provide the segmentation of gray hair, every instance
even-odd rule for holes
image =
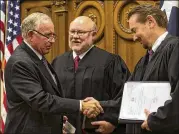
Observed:
[[[40,24],[44,24],[47,23],[52,22],[51,18],[47,15],[43,13],[37,12],[35,13],[33,13],[26,17],[22,22],[21,27],[22,37],[25,38],[27,37],[27,33],[31,30],[35,30],[38,29],[38,28]]]

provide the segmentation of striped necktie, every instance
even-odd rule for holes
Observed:
[[[57,85],[57,81],[56,81],[55,77],[51,71],[48,65],[48,63],[44,56],[42,57],[42,61],[44,65],[52,77],[56,85]]]
[[[152,49],[150,50],[148,50],[149,57],[149,61],[150,61],[154,52]]]

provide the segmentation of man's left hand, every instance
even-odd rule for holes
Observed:
[[[103,134],[109,134],[113,132],[115,128],[116,127],[109,122],[105,121],[96,121],[91,123],[93,125],[99,126],[97,130],[96,128],[96,132],[99,132]]]
[[[65,126],[65,122],[69,119],[68,118],[67,116],[63,116],[63,134],[67,134]]]
[[[148,125],[148,124],[147,120],[150,113],[146,108],[144,111],[144,112],[146,116],[146,120],[142,123],[141,128],[143,129],[147,129],[145,130],[151,131]]]

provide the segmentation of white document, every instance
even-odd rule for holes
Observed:
[[[66,121],[64,126],[65,128],[66,133],[69,134],[75,134],[76,129],[72,124],[67,121]]]
[[[171,87],[169,83],[164,83],[148,82],[150,83],[142,82],[126,82],[124,88],[123,95],[120,113],[119,115],[119,119],[136,120],[145,120],[146,118],[144,111],[145,108],[151,112],[156,112],[158,108],[158,107],[163,106],[166,100],[170,100],[171,98],[170,94],[171,90]]]

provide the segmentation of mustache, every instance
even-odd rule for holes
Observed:
[[[83,43],[81,41],[77,40],[72,40],[71,43]]]

